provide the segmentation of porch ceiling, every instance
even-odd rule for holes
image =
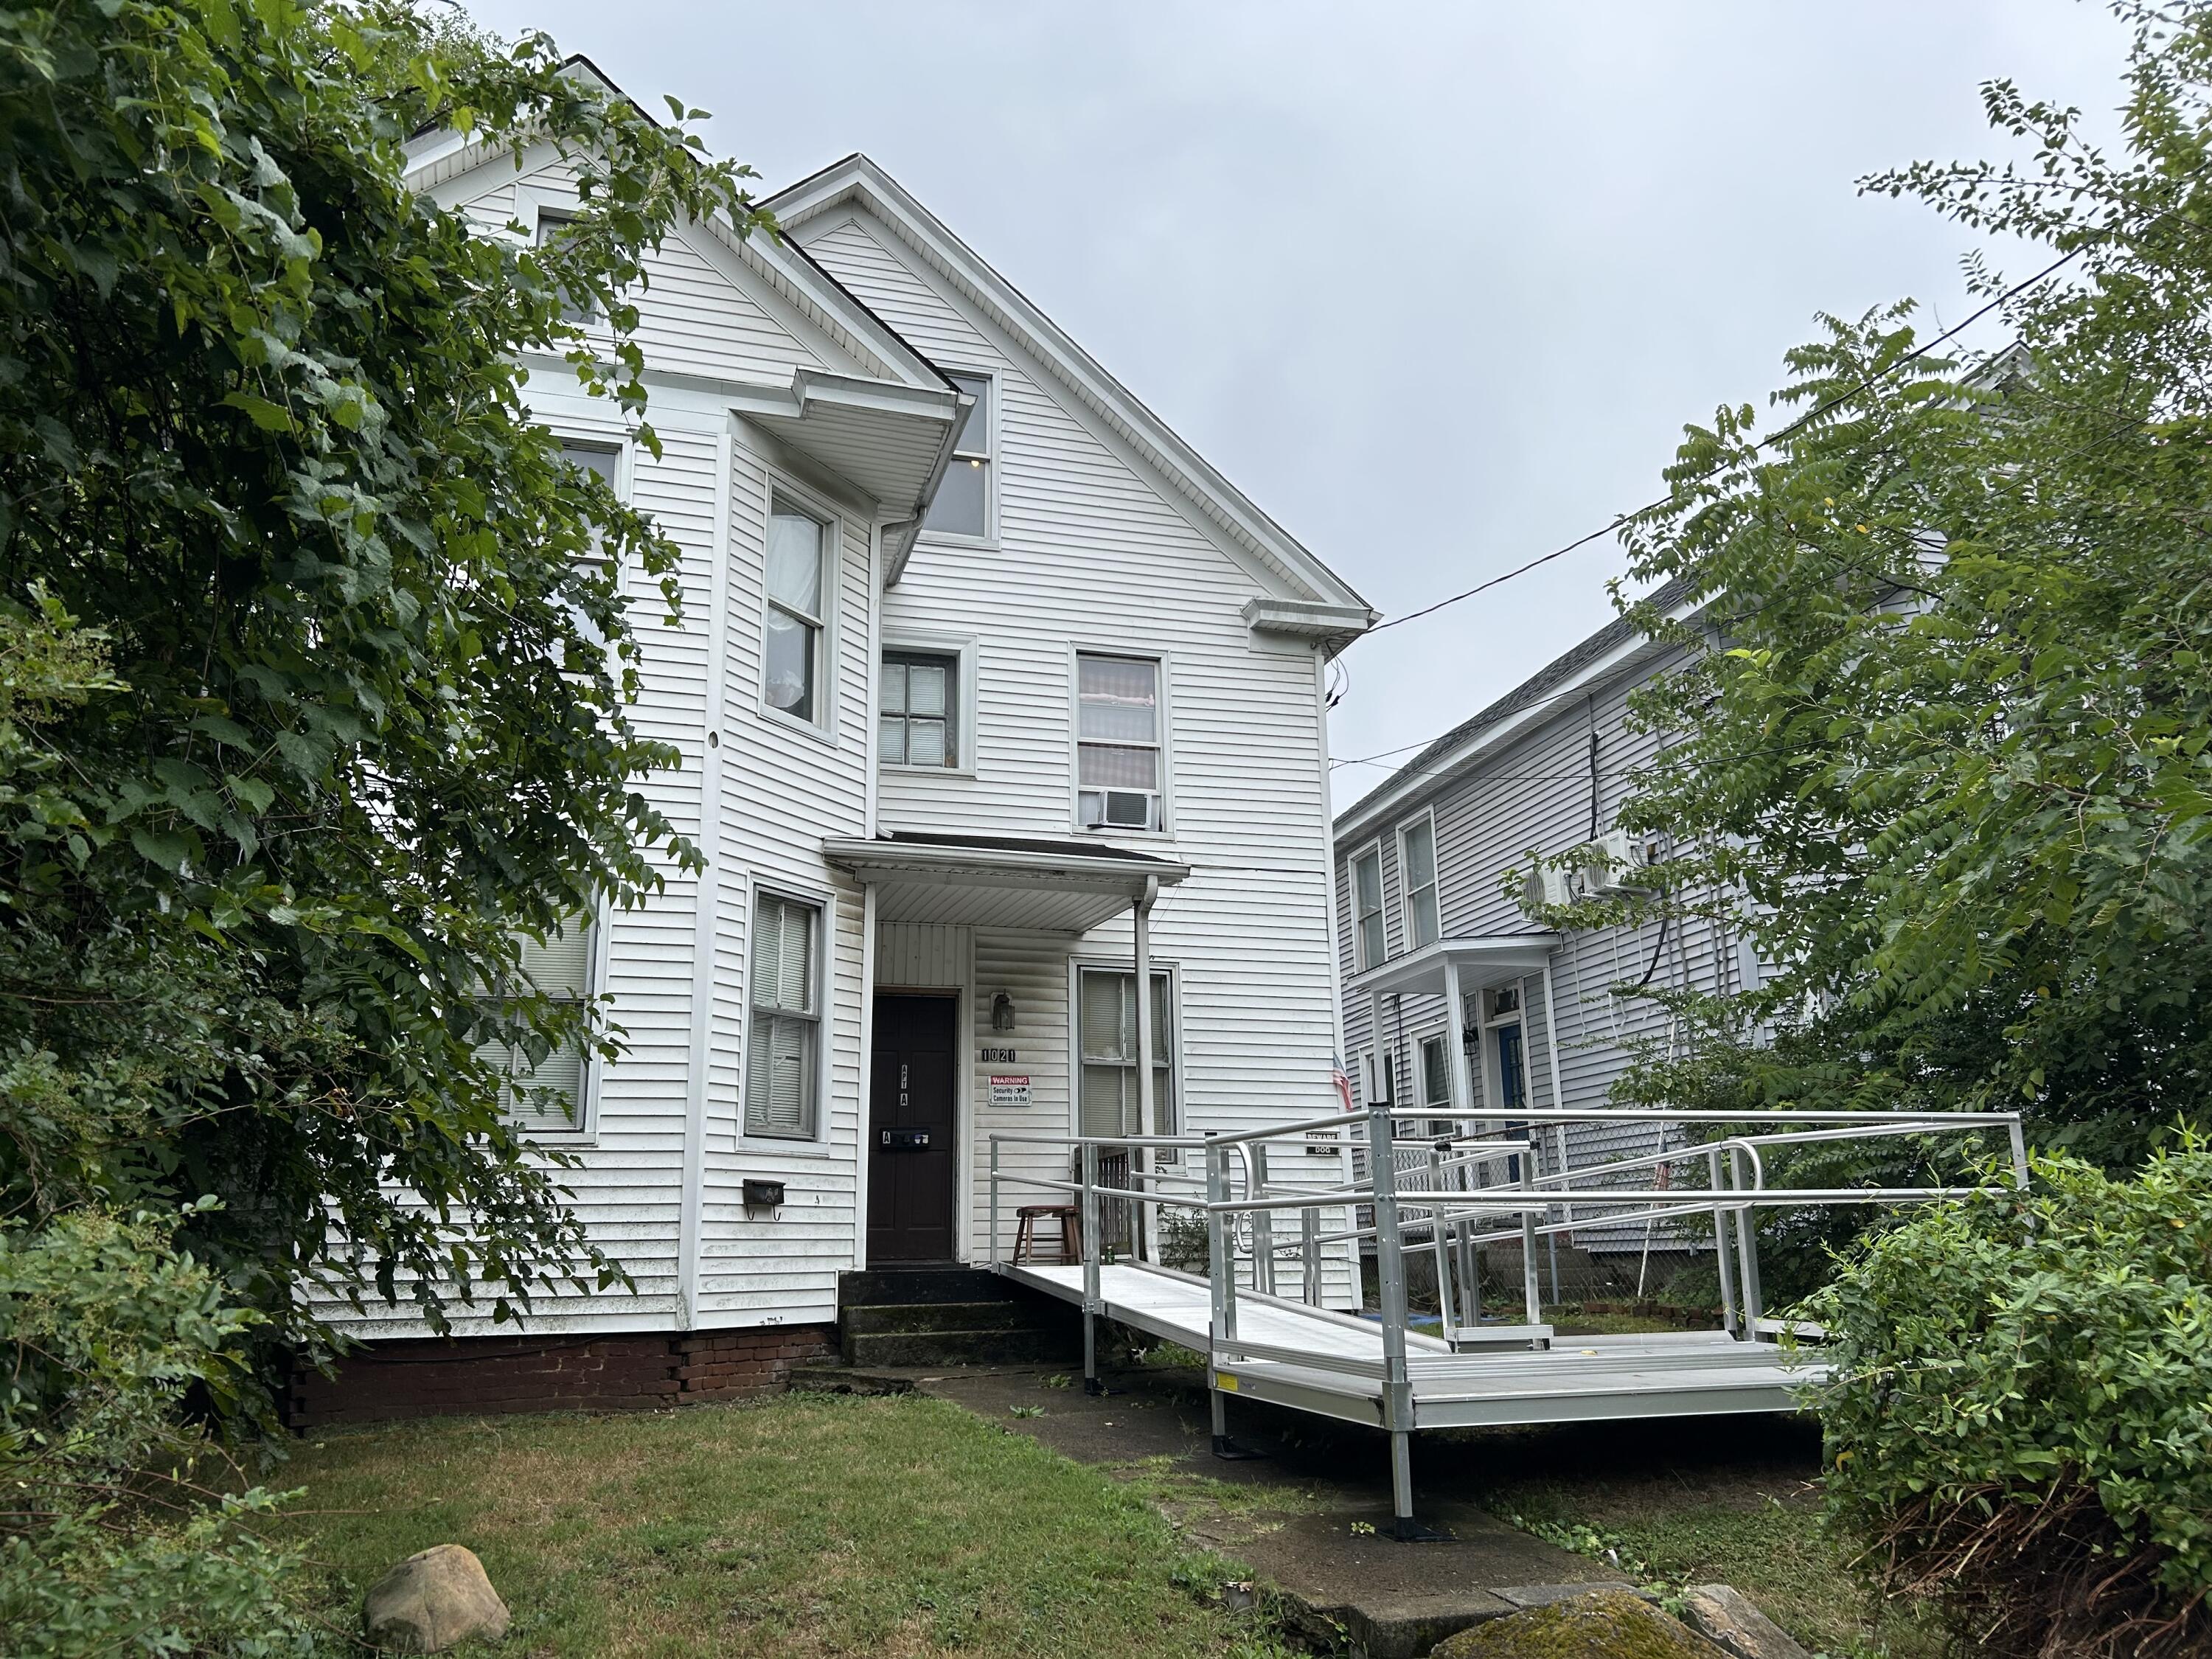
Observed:
[[[896,832],[871,839],[830,837],[823,844],[828,863],[876,887],[878,921],[950,924],[1081,933],[1109,920],[1143,897],[1151,882],[1163,888],[1182,882],[1190,872],[1187,865],[1103,845],[1004,837],[945,836]]]
[[[1558,933],[1547,932],[1444,939],[1366,970],[1351,980],[1348,988],[1356,993],[1379,994],[1443,994],[1446,988],[1446,962],[1457,961],[1462,990],[1469,992],[1528,973],[1540,972],[1561,939]]]

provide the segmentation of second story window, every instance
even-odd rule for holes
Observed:
[[[1440,920],[1432,821],[1425,817],[1401,830],[1401,862],[1405,898],[1406,946],[1410,951],[1434,943],[1440,935]]]
[[[1364,969],[1383,962],[1388,947],[1382,896],[1382,855],[1380,847],[1372,847],[1353,861],[1353,890],[1357,938],[1357,969]]]
[[[1160,664],[1155,659],[1082,653],[1078,656],[1078,822],[1085,827],[1157,830],[1163,827]]]
[[[991,534],[994,465],[992,402],[993,382],[986,378],[955,373],[947,376],[955,386],[975,399],[955,440],[953,456],[924,520],[924,529],[939,533],[981,538]]]
[[[778,496],[773,505],[769,526],[766,562],[766,607],[763,666],[763,696],[769,707],[813,725],[822,723],[825,570],[828,526]]]
[[[957,725],[958,657],[949,653],[889,651],[884,654],[878,728],[878,760],[886,765],[956,768],[960,764]]]

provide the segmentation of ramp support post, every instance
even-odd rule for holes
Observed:
[[[1210,1142],[1205,1148],[1211,1314],[1207,1374],[1211,1424],[1211,1449],[1214,1456],[1229,1461],[1248,1460],[1259,1455],[1232,1440],[1227,1433],[1224,1393],[1220,1369],[1223,1346],[1236,1341],[1237,1323],[1233,1221],[1227,1212],[1211,1206],[1229,1202],[1227,1159],[1230,1148]]]
[[[1747,1340],[1757,1340],[1759,1322],[1764,1313],[1758,1266],[1754,1212],[1748,1204],[1736,1210],[1735,1220],[1739,1250],[1744,1334]],[[1731,1147],[1729,1157],[1732,1186],[1741,1188],[1744,1182],[1744,1164],[1741,1152]]]
[[[1443,1535],[1414,1519],[1409,1447],[1413,1413],[1406,1347],[1407,1297],[1402,1238],[1397,1203],[1392,1121],[1387,1104],[1369,1107],[1367,1122],[1383,1355],[1382,1422],[1390,1437],[1393,1500],[1392,1536],[1406,1542],[1442,1540]]]
[[[1098,1147],[1086,1139],[1079,1151],[1081,1176],[1080,1224],[1084,1247],[1083,1336],[1085,1395],[1096,1396],[1105,1393],[1097,1366],[1096,1317],[1101,1310],[1100,1261],[1102,1248],[1097,1182]]]
[[[1734,1284],[1735,1273],[1734,1255],[1729,1235],[1729,1220],[1726,1212],[1717,1201],[1712,1211],[1716,1273],[1719,1288],[1724,1329],[1741,1340],[1748,1334],[1740,1325]],[[1717,1195],[1725,1186],[1720,1152],[1717,1149],[1708,1153],[1709,1186]]]
[[[1522,1221],[1525,1321],[1533,1328],[1542,1323],[1542,1302],[1536,1255],[1538,1216],[1534,1210],[1525,1207],[1521,1211]],[[1534,1135],[1530,1133],[1530,1152],[1517,1158],[1521,1172],[1520,1185],[1525,1194],[1533,1191],[1534,1185]],[[1541,1349],[1548,1345],[1545,1339],[1531,1336],[1529,1345],[1532,1349]]]
[[[1317,1207],[1309,1205],[1300,1211],[1302,1270],[1302,1299],[1307,1306],[1320,1307],[1322,1302],[1322,1261],[1319,1243],[1319,1212]]]

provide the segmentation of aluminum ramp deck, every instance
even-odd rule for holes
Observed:
[[[1484,1337],[1499,1345],[1486,1352],[1456,1352],[1438,1339],[1409,1330],[1405,1336],[1414,1428],[1511,1425],[1796,1410],[1827,1371],[1816,1357],[1715,1331],[1554,1340],[1547,1348],[1529,1347],[1532,1327],[1487,1327]],[[1115,1262],[1097,1267],[1101,1315],[1167,1341],[1217,1356],[1208,1382],[1223,1391],[1357,1422],[1384,1426],[1384,1336],[1380,1323],[1243,1291],[1237,1297],[1237,1336],[1233,1342],[1212,1340],[1210,1285],[1204,1279],[1144,1264]],[[1082,1266],[1021,1264],[1000,1268],[1016,1281],[1080,1307],[1085,1295]]]

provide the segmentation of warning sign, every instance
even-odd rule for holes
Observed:
[[[994,1073],[990,1077],[990,1103],[994,1109],[1028,1108],[1032,1103],[1030,1077],[1027,1074]]]

